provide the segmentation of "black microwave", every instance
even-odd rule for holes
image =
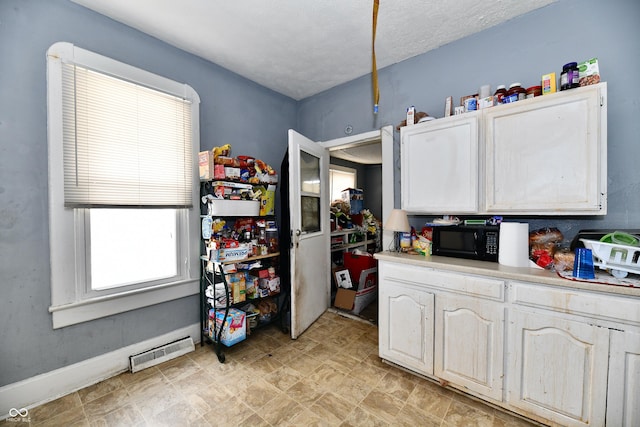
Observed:
[[[437,226],[433,227],[432,241],[432,254],[436,255],[498,262],[499,226],[489,225],[469,226],[462,225],[458,226]]]

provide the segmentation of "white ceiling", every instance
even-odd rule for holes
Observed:
[[[373,0],[245,0],[241,1],[217,0],[71,0],[77,3],[221,66],[277,92],[297,100],[303,99],[371,72],[371,35]],[[442,0],[390,1],[380,0],[376,41],[377,67],[382,68],[439,47],[551,3],[557,0]]]

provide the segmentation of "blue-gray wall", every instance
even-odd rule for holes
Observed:
[[[64,41],[192,86],[201,97],[201,149],[207,149],[227,143],[232,144],[232,155],[249,154],[260,158],[278,170],[285,151],[288,128],[295,127],[297,103],[217,66],[65,0],[1,0],[0,8],[0,386],[15,382],[96,356],[198,322],[198,297],[194,296],[53,331],[48,308],[51,304],[49,259],[47,177],[46,50],[55,42]]]
[[[558,226],[569,241],[581,228],[640,228],[640,169],[637,165],[640,158],[640,95],[637,71],[640,67],[640,0],[560,0],[553,4],[470,37],[454,42],[428,53],[385,68],[379,72],[380,94],[380,112],[376,118],[371,112],[371,78],[366,76],[302,101],[298,110],[299,130],[313,140],[328,140],[343,136],[345,127],[351,124],[354,133],[366,132],[388,124],[396,126],[404,119],[406,107],[413,105],[435,117],[444,116],[444,101],[447,96],[453,96],[454,101],[465,95],[475,93],[482,84],[490,84],[493,89],[498,85],[519,81],[526,87],[539,84],[541,75],[555,70],[558,77],[564,63],[598,57],[602,80],[608,82],[608,214],[603,217],[577,218],[519,218],[529,222],[531,229],[547,226]],[[398,131],[394,135],[396,207],[399,205]],[[412,225],[420,226],[428,218],[412,217]],[[427,184],[437,185],[438,177],[427,176]],[[379,13],[385,13],[383,3]],[[424,168],[428,171],[428,158]]]
[[[296,128],[313,140],[327,140],[343,136],[346,125],[352,125],[354,133],[367,132],[387,124],[398,125],[408,105],[441,118],[445,98],[474,93],[481,84],[499,85],[519,81],[528,86],[536,83],[544,72],[559,71],[564,63],[598,56],[603,80],[608,81],[609,215],[601,218],[535,218],[531,225],[557,225],[570,236],[579,228],[613,227],[630,228],[640,227],[640,174],[637,163],[640,156],[640,108],[637,73],[640,68],[640,3],[636,0],[564,0],[471,37],[450,44],[426,54],[389,67],[380,71],[381,99],[380,114],[372,116],[370,77],[365,77],[297,103],[216,66],[64,0],[0,0],[0,387],[198,322],[196,296],[58,330],[52,330],[49,312],[50,298],[47,201],[47,160],[45,52],[53,42],[66,41],[193,86],[201,97],[201,132],[203,149],[231,142],[234,155],[252,153],[278,169],[285,148],[287,128]],[[397,133],[395,166],[397,171]],[[412,218],[417,225],[423,219]]]

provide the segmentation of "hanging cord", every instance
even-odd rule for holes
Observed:
[[[374,114],[378,114],[379,94],[378,77],[377,70],[375,50],[375,43],[377,24],[377,20],[379,4],[379,0],[373,0],[373,12],[372,35],[372,83],[374,106],[373,110]]]

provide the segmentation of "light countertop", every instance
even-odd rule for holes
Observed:
[[[382,261],[388,261],[427,268],[438,269],[463,273],[482,275],[510,280],[530,282],[597,292],[630,296],[640,298],[640,283],[639,276],[631,274],[625,279],[620,280],[616,279],[608,273],[600,270],[596,266],[596,281],[580,281],[561,277],[557,273],[539,268],[517,267],[512,267],[493,262],[461,259],[451,257],[414,255],[384,251],[375,254],[375,258]],[[635,284],[635,286],[598,283],[597,280]]]

